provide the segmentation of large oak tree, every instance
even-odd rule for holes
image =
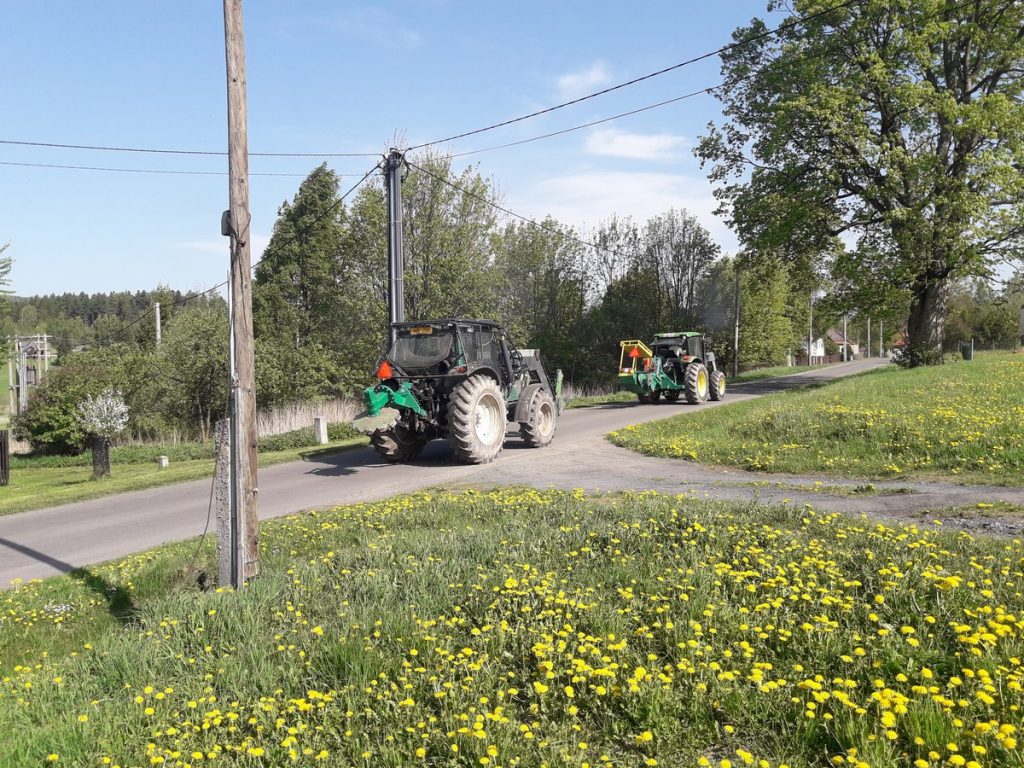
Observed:
[[[724,85],[716,91],[728,120],[711,128],[697,147],[742,242],[753,252],[809,264],[823,259],[835,279],[861,307],[874,302],[904,308],[911,353],[925,361],[942,345],[949,288],[957,277],[988,275],[999,260],[1018,258],[1024,226],[1021,203],[1024,192],[1024,107],[1021,103],[1024,68],[1024,3],[1005,0],[868,0],[838,4],[836,0],[796,0],[791,4],[770,3],[769,10],[790,9],[797,23],[772,36],[761,19],[733,33],[737,41],[764,35],[723,54]]]

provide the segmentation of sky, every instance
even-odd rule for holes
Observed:
[[[734,30],[759,15],[773,26],[783,20],[766,14],[766,0],[648,0],[632,3],[597,0],[411,0],[373,3],[320,0],[244,0],[248,92],[248,136],[250,153],[366,153],[361,157],[250,158],[250,197],[254,259],[268,242],[280,203],[291,200],[304,176],[324,160],[341,175],[343,191],[373,167],[386,149],[431,142],[527,114],[685,61],[729,43]],[[225,152],[227,147],[223,6],[215,0],[128,3],[105,0],[7,3],[0,31],[0,141]],[[204,290],[226,279],[229,240],[220,236],[220,215],[228,204],[227,157],[85,150],[0,143],[0,243],[14,259],[10,285],[17,295],[154,289]],[[736,238],[714,214],[712,189],[692,150],[710,121],[722,119],[715,98],[702,95],[639,114],[531,143],[456,157],[455,171],[471,165],[497,185],[504,206],[528,218],[552,217],[586,231],[615,214],[642,222],[673,207],[693,212],[727,253],[736,251]],[[539,117],[433,147],[436,152],[469,153],[598,120],[719,84],[719,60],[712,58]],[[41,167],[54,165],[123,169],[110,171]]]

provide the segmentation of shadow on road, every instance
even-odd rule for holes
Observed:
[[[835,383],[837,378],[829,376],[795,376],[790,378],[769,378],[734,384],[730,386],[727,391],[739,394],[760,395],[795,389],[810,389],[828,384]]]
[[[359,467],[366,466],[374,463],[372,452],[362,451],[349,451],[338,453],[332,453],[328,451],[319,451],[314,453],[301,456],[304,463],[316,464],[306,474],[325,476],[342,476],[355,474]]]
[[[103,598],[111,615],[122,624],[133,624],[137,619],[137,611],[129,592],[123,588],[110,582],[86,568],[79,568],[37,550],[0,537],[0,545],[51,567],[79,581]]]

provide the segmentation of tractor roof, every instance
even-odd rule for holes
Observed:
[[[680,338],[703,336],[703,333],[696,331],[682,331],[680,332],[674,332],[658,333],[654,335],[654,339]]]
[[[460,318],[442,318],[436,319],[398,322],[392,325],[397,328],[404,328],[428,325],[439,325],[443,326],[463,323],[470,324],[484,325],[494,327],[501,327],[501,324],[494,320],[482,319]]]

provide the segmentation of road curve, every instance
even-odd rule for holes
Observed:
[[[513,435],[494,464],[470,466],[454,463],[444,441],[431,442],[416,463],[394,466],[381,461],[369,447],[260,469],[259,512],[263,519],[308,509],[382,498],[430,486],[524,484],[540,487],[583,487],[589,490],[642,489],[700,492],[725,498],[751,498],[755,491],[722,481],[741,474],[706,469],[690,463],[646,458],[615,447],[601,438],[611,430],[693,408],[694,412],[735,401],[824,382],[884,365],[886,360],[868,359],[783,377],[733,385],[724,401],[695,407],[683,403],[647,405],[628,403],[569,410],[561,416],[555,441],[542,450],[525,450]],[[143,550],[165,543],[200,535],[206,524],[211,481],[202,480],[0,517],[0,590],[13,580],[46,577]]]

